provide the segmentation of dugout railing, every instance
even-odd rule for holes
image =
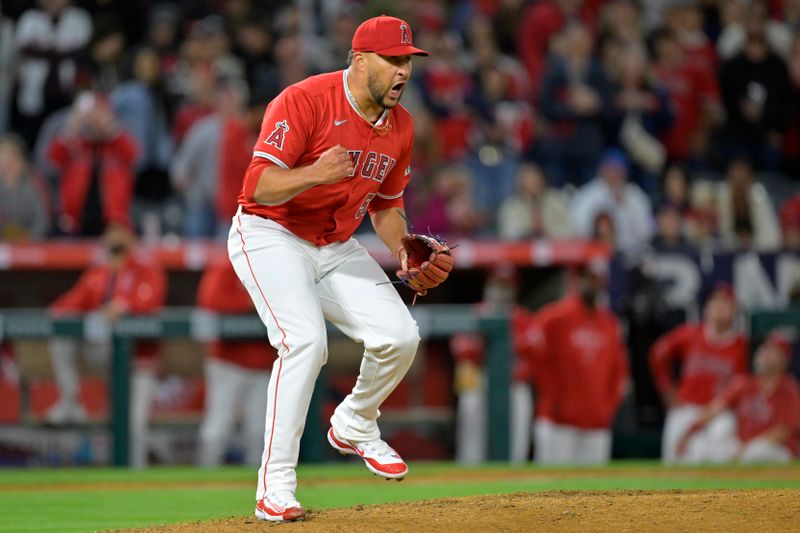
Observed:
[[[129,419],[131,359],[134,341],[142,339],[190,339],[201,343],[215,338],[237,340],[266,338],[266,330],[256,315],[215,315],[192,308],[169,308],[158,314],[123,317],[111,327],[104,321],[93,315],[69,316],[54,316],[42,309],[0,311],[0,341],[43,340],[59,337],[92,340],[110,340],[112,347],[110,371],[109,403],[110,407],[109,430],[112,438],[111,459],[115,466],[129,465]],[[509,388],[511,375],[512,347],[509,335],[508,317],[503,314],[480,315],[472,305],[422,305],[410,308],[424,338],[444,337],[461,332],[481,332],[487,340],[486,366],[488,414],[488,447],[490,460],[508,460],[510,447]],[[322,378],[317,384],[309,411],[303,445],[305,461],[321,460],[324,456],[325,443],[319,415],[325,384]],[[328,325],[329,335],[341,335],[338,330]]]

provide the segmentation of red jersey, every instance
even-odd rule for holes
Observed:
[[[255,311],[252,300],[236,274],[230,262],[226,260],[210,265],[205,271],[199,285],[197,301],[199,307],[218,313],[250,313]],[[257,370],[269,370],[278,353],[268,342],[244,340],[216,340],[211,342],[209,346],[211,356],[242,367]]]
[[[757,376],[739,376],[733,379],[722,395],[728,406],[736,412],[738,434],[742,443],[746,443],[778,425],[784,426],[791,432],[787,446],[795,457],[798,453],[798,433],[800,429],[800,388],[795,380],[789,375],[783,377],[776,388],[769,395],[763,389]]]
[[[374,125],[361,114],[347,87],[347,70],[310,77],[287,88],[268,105],[250,165],[245,175],[243,188],[238,203],[248,212],[274,220],[298,236],[318,246],[349,239],[367,212],[371,214],[392,207],[403,207],[402,195],[409,178],[413,137],[413,123],[411,115],[400,105],[385,111]],[[353,161],[353,174],[337,183],[314,186],[280,205],[266,206],[256,203],[253,198],[261,174],[267,165],[276,165],[288,169],[311,165],[328,149],[339,144],[347,149]]]
[[[704,70],[693,63],[688,63],[675,67],[658,64],[654,65],[654,72],[656,77],[669,92],[675,111],[675,118],[672,126],[666,133],[662,139],[670,156],[677,159],[684,159],[691,155],[692,142],[701,123],[704,106],[711,102],[720,102],[720,96],[719,88],[713,70],[709,71]]]
[[[687,324],[676,328],[659,339],[652,347],[650,353],[650,361],[651,369],[656,386],[662,394],[674,386],[672,376],[673,364],[678,360],[681,364],[681,372],[678,387],[678,398],[681,402],[698,405],[705,405],[718,395],[735,375],[747,373],[747,343],[744,337],[738,334],[732,334],[726,339],[716,342],[708,338],[703,326],[699,324]]]
[[[529,356],[533,357],[534,379],[537,390],[537,416],[548,418],[554,422],[586,429],[609,428],[622,397],[628,374],[627,352],[622,340],[618,321],[608,309],[589,309],[577,295],[571,295],[543,308],[534,318],[534,327],[527,332],[530,343]]]
[[[53,314],[82,313],[98,310],[112,301],[130,314],[145,314],[158,311],[164,304],[166,292],[166,276],[160,265],[154,261],[129,256],[118,272],[114,272],[108,264],[100,264],[89,267],[81,276],[75,285],[48,307]],[[158,352],[158,344],[153,341],[141,341],[136,343],[136,356],[141,357],[154,357]]]

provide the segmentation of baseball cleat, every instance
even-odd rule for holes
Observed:
[[[331,426],[327,434],[328,441],[333,448],[345,455],[357,455],[363,459],[367,468],[374,474],[386,478],[387,480],[394,479],[399,481],[403,479],[408,472],[408,467],[396,451],[389,446],[384,440],[376,439],[371,441],[357,442],[348,441],[339,436]]]
[[[300,504],[296,499],[292,491],[286,490],[282,491],[269,492],[263,499],[258,501],[255,510],[255,517],[261,520],[276,522],[280,522],[303,521],[305,517],[305,512]]]

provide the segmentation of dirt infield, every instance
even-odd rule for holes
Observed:
[[[261,532],[277,527],[276,533],[315,532],[347,533],[358,532],[416,533],[421,532],[516,532],[549,531],[586,532],[592,531],[681,532],[707,531],[714,532],[767,532],[800,531],[800,491],[784,490],[720,490],[716,491],[646,491],[568,492],[564,491],[461,498],[324,510],[309,510],[307,520],[301,523],[272,525],[257,521],[252,517],[234,517],[212,521],[133,530],[141,533],[172,532],[184,533],[227,532]]]

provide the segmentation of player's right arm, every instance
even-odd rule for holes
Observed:
[[[253,151],[253,158],[245,175],[244,186],[244,196],[247,201],[269,206],[285,203],[297,195],[317,185],[336,183],[350,174],[353,169],[352,161],[345,148],[337,145],[329,148],[311,165],[297,165],[314,141],[318,131],[320,108],[306,90],[293,85],[285,90],[267,106],[261,128],[261,132]]]
[[[252,165],[248,171],[259,172],[257,183],[252,198],[256,203],[269,206],[285,203],[298,194],[316,185],[336,183],[353,172],[352,160],[346,149],[338,144],[324,152],[317,161],[310,165],[291,169],[286,169],[266,161],[259,161],[257,166]]]
[[[666,405],[673,405],[675,398],[677,385],[672,377],[672,370],[674,362],[682,358],[691,335],[692,325],[683,325],[673,330],[657,340],[651,349],[649,355],[649,361],[654,382]]]

